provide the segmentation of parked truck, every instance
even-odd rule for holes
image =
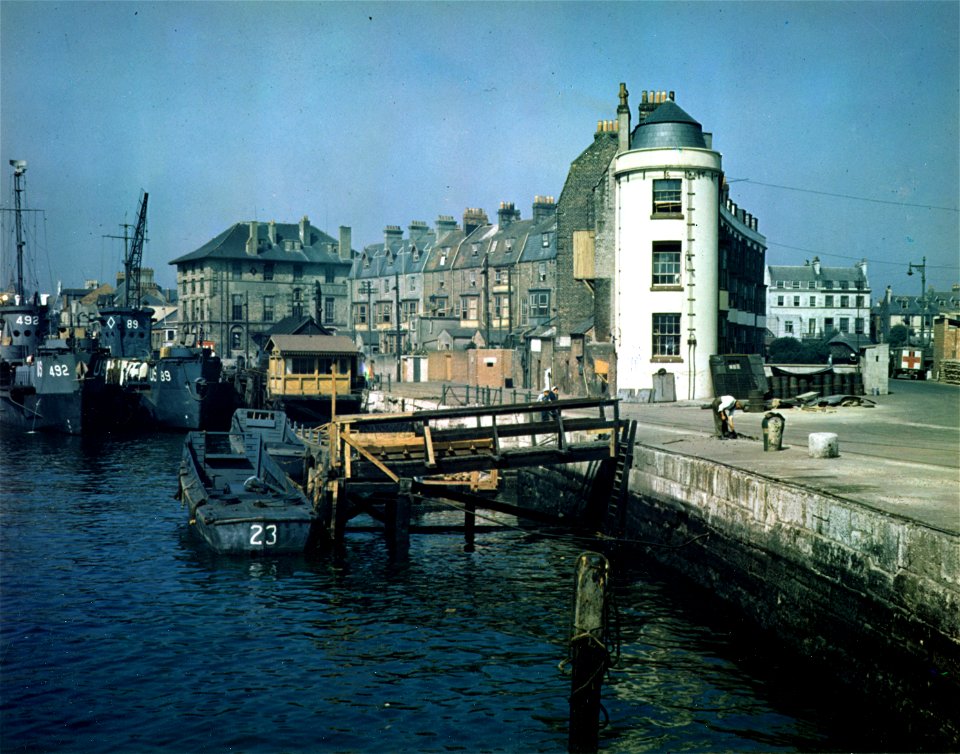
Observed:
[[[933,360],[928,358],[926,349],[908,346],[899,348],[893,348],[890,352],[890,378],[902,377],[912,379],[926,379],[926,374]]]

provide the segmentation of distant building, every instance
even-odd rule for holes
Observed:
[[[933,336],[933,328],[935,320],[940,314],[956,318],[960,312],[960,285],[953,285],[951,291],[937,291],[931,287],[923,296],[895,294],[891,287],[887,287],[883,296],[871,309],[872,326],[876,339],[880,342],[888,342],[891,328],[897,325],[904,325],[909,329],[909,341],[918,345],[930,343]]]
[[[573,162],[557,207],[559,309],[557,349],[553,359],[553,378],[565,393],[602,393],[610,389],[638,391],[652,388],[654,378],[673,380],[678,398],[703,399],[713,394],[709,356],[725,353],[761,353],[765,328],[763,282],[765,239],[757,230],[757,219],[731,202],[723,178],[720,154],[712,149],[712,137],[665,92],[642,92],[638,125],[631,131],[627,89],[622,84],[616,121],[600,121],[592,144]]]
[[[247,222],[237,223],[198,249],[175,259],[180,306],[179,327],[184,342],[213,341],[220,356],[254,358],[257,352],[255,335],[269,331],[275,323],[286,317],[314,316],[319,323],[333,332],[348,327],[350,302],[348,280],[352,262],[351,229],[341,226],[338,240],[315,228],[305,215],[298,224]]]
[[[800,266],[769,266],[766,270],[767,300],[767,324],[773,338],[792,337],[799,339],[822,339],[836,334],[862,336],[865,344],[870,342],[868,323],[870,312],[871,291],[867,275],[866,260],[858,262],[851,267],[823,267],[818,257]]]

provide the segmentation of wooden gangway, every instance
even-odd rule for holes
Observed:
[[[368,513],[383,523],[398,551],[405,549],[410,529],[410,511],[413,497],[448,498],[465,505],[471,517],[477,505],[524,515],[523,507],[500,501],[492,494],[501,470],[618,459],[624,422],[619,416],[619,400],[573,398],[544,403],[522,403],[493,406],[446,408],[402,413],[337,416],[319,431],[300,431],[300,435],[312,450],[313,466],[309,487],[333,545],[341,544],[347,521],[360,513]],[[469,494],[486,491],[485,497],[471,498]]]

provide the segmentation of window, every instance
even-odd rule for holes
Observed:
[[[408,276],[408,291],[416,291],[416,276]]]
[[[792,282],[792,288],[797,289],[801,288],[800,282],[799,280],[795,280],[793,281]]]
[[[273,322],[275,313],[274,304],[274,295],[265,295],[263,298],[263,322]]]
[[[463,296],[461,299],[461,320],[478,320],[479,302],[479,298],[476,296]]]
[[[441,266],[445,266],[446,261],[447,257],[447,249],[445,249],[441,251],[439,262],[440,267]]]
[[[291,357],[286,360],[286,364],[287,374],[314,374],[316,369],[316,361],[315,357],[307,357]]]
[[[378,324],[389,324],[391,321],[391,304],[388,302],[376,303],[376,320]]]
[[[403,321],[410,322],[417,315],[418,309],[418,303],[415,299],[411,301],[403,301],[401,305],[401,310]]]
[[[783,295],[778,295],[777,298],[777,306],[782,308],[785,304],[785,299]]]
[[[541,243],[543,248],[546,248],[550,246],[550,233],[542,233],[542,239]]]
[[[443,289],[445,286],[445,278],[443,275],[439,275],[437,279],[438,290],[439,289]]]
[[[299,264],[294,264],[292,270],[292,276],[294,281],[301,281],[303,278],[303,265]]]
[[[816,307],[816,303],[817,299],[816,296],[810,296],[809,299],[809,306],[812,307]]]
[[[232,294],[232,307],[231,318],[234,320],[243,320],[243,298],[242,294]]]
[[[788,335],[793,335],[794,331],[794,323],[791,319],[784,322],[785,333]]]
[[[546,281],[547,274],[546,263],[541,261],[538,266],[538,278],[540,282]]]
[[[323,323],[326,324],[331,325],[335,323],[335,297],[324,297],[323,310]]]
[[[824,320],[824,329],[826,333],[828,333],[834,330],[834,319],[831,317],[826,317]]]
[[[274,279],[274,263],[265,263],[263,270],[263,278],[266,282]]]
[[[239,350],[242,346],[242,330],[238,327],[233,327],[230,332],[230,346],[232,350]]]
[[[833,281],[829,280],[825,280],[824,283],[824,288],[827,290],[833,290]]]
[[[494,285],[501,285],[503,281],[502,271],[501,268],[494,268]]]
[[[324,270],[324,279],[326,284],[334,284],[336,280],[336,269],[332,266],[327,266]]]
[[[808,289],[813,290],[815,290],[817,286],[815,281],[812,280],[808,282]]]
[[[779,281],[776,281],[776,288],[779,289],[784,289],[785,287],[785,281],[781,280],[777,280]]]
[[[654,287],[663,286],[675,287],[680,285],[680,242],[653,242],[653,272],[652,283]]]
[[[242,263],[239,261],[233,261],[231,265],[231,272],[233,280],[240,280],[242,277]]]
[[[793,299],[793,306],[795,307],[799,307],[800,305],[800,301],[801,297],[799,296],[794,296]]]
[[[494,318],[499,319],[508,319],[510,315],[509,312],[509,297],[506,295],[497,295],[494,299]]]
[[[864,304],[864,296],[860,295],[857,295],[855,299],[855,304],[858,309],[863,308]]]
[[[368,319],[368,312],[367,303],[354,304],[354,323],[365,325],[369,324]]]
[[[816,319],[810,318],[808,325],[808,333],[811,335],[815,335],[816,333],[817,322]]]
[[[667,357],[680,356],[680,313],[661,313],[653,315],[653,333],[652,344],[654,357]]]
[[[839,320],[839,331],[842,333],[849,333],[849,318],[845,317],[841,317]]]
[[[382,291],[387,294],[390,290],[390,282],[388,278],[384,278],[382,282]]]
[[[678,214],[682,212],[681,199],[681,179],[654,179],[653,184],[653,214]]]
[[[845,281],[840,281],[840,289],[845,291],[850,289],[849,288],[849,281],[843,280]]]
[[[840,308],[849,308],[849,296],[845,295],[840,295]]]
[[[438,317],[443,317],[447,316],[448,298],[445,296],[437,296],[434,301],[434,314]]]
[[[472,255],[477,257],[479,250],[479,244],[474,242],[471,246]]]
[[[834,295],[827,294],[824,298],[824,306],[830,308],[834,307]]]
[[[292,296],[292,302],[291,315],[298,318],[303,316],[303,308],[302,289],[294,288]]]
[[[549,291],[531,291],[529,298],[529,316],[538,318],[549,316]]]
[[[864,318],[855,318],[855,334],[864,334],[865,330],[864,329]]]

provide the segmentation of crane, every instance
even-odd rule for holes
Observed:
[[[124,303],[125,307],[140,308],[142,293],[140,285],[143,248],[145,235],[148,193],[144,192],[140,204],[137,223],[134,232],[131,246],[124,262],[126,282]]]

